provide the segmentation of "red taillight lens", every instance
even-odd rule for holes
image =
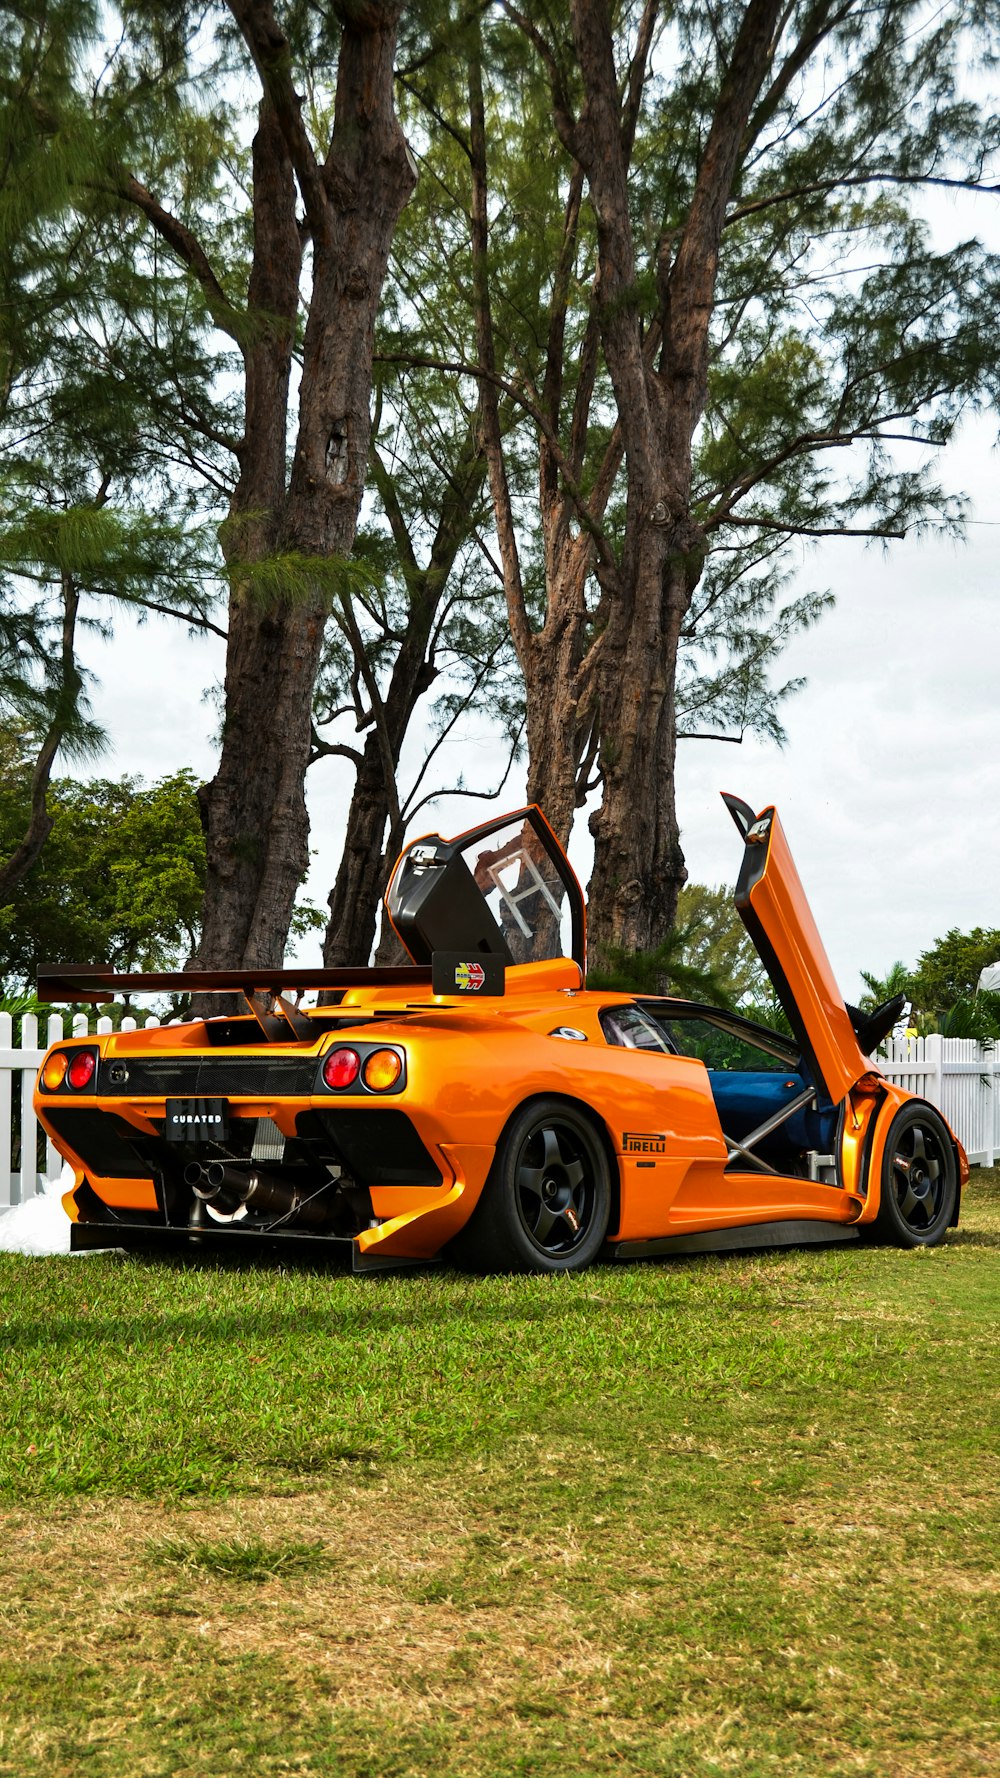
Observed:
[[[351,1048],[339,1048],[332,1051],[327,1057],[323,1066],[323,1078],[328,1086],[335,1089],[348,1087],[357,1079],[360,1069],[360,1056]]]
[[[73,1056],[68,1068],[66,1077],[70,1086],[75,1089],[80,1089],[89,1085],[94,1076],[96,1068],[96,1056],[92,1050],[81,1049]]]

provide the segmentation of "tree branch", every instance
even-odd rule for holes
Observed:
[[[53,764],[71,721],[80,687],[80,677],[75,658],[75,633],[80,595],[72,576],[62,571],[63,618],[56,708],[40,748],[32,774],[29,823],[23,839],[0,869],[0,901],[6,899],[37,861],[53,826],[53,818],[47,810],[47,795]]]
[[[515,647],[522,662],[528,659],[532,638],[523,585],[511,494],[504,453],[498,405],[495,348],[488,271],[488,248],[489,232],[485,109],[482,83],[481,32],[477,21],[468,67],[472,191],[470,221],[477,355],[481,373],[483,432],[509,620]]]
[[[310,765],[316,763],[320,758],[334,755],[348,758],[359,771],[364,763],[362,754],[345,743],[332,743],[324,741],[313,726],[309,760]]]
[[[864,174],[848,175],[826,181],[820,181],[743,203],[726,217],[724,226],[728,227],[752,215],[758,214],[770,207],[812,195],[819,195],[839,189],[878,183],[912,186],[931,186],[979,192],[991,195],[1000,194],[1000,184],[984,184],[975,180],[956,179],[933,175],[883,172],[869,172]]]
[[[201,614],[182,610],[159,603],[151,599],[131,593],[122,601],[120,595],[105,589],[92,587],[87,589],[90,594],[114,597],[131,606],[135,605],[172,618],[214,634],[223,640],[228,640],[228,632]]]
[[[161,237],[192,272],[203,291],[210,314],[216,326],[242,348],[245,332],[245,314],[231,302],[222,287],[201,244],[191,230],[170,212],[165,209],[148,189],[131,174],[123,174],[115,194],[136,205]]]
[[[559,440],[537,400],[523,386],[518,386],[483,364],[476,365],[463,360],[447,360],[426,354],[406,353],[376,353],[375,362],[403,364],[472,376],[506,394],[534,420],[553,455],[582,527],[593,536],[602,560],[610,567],[616,566],[605,534],[596,519],[566,460]],[[487,435],[487,455],[489,459],[489,443]],[[496,423],[499,429],[499,414]]]
[[[903,540],[908,534],[906,530],[875,527],[866,528],[836,527],[816,527],[803,525],[792,521],[785,522],[762,517],[729,516],[725,521],[731,527],[768,530],[786,533],[790,536],[841,537],[864,537]]]
[[[793,81],[806,65],[822,41],[855,10],[857,0],[848,0],[834,11],[830,9],[829,0],[819,0],[804,23],[800,37],[757,106],[747,125],[744,147],[748,148],[755,143],[761,131],[774,114]],[[781,22],[782,29],[787,21],[787,13]]]
[[[688,731],[677,729],[676,734],[677,740],[687,738],[709,740],[741,745],[744,739],[744,735],[726,735],[711,731]]]
[[[548,73],[553,103],[553,116],[561,142],[573,160],[579,159],[579,125],[574,117],[562,68],[550,45],[534,23],[509,0],[501,0],[502,9],[534,45]]]
[[[302,120],[300,96],[295,92],[291,77],[291,50],[287,37],[276,21],[270,0],[226,0],[259,72],[263,89],[274,108],[299,185],[308,218],[315,238],[320,242],[327,241],[331,221],[330,206],[321,170]]]

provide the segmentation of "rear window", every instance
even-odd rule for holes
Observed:
[[[599,1014],[601,1026],[608,1043],[614,1046],[669,1054],[676,1053],[676,1047],[666,1032],[648,1015],[635,1006],[623,1005],[603,1009]]]

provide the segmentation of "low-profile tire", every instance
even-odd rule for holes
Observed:
[[[586,1268],[598,1254],[607,1233],[611,1204],[610,1167],[602,1135],[586,1115],[568,1102],[549,1098],[528,1102],[512,1117],[501,1138],[488,1179],[468,1225],[452,1244],[452,1253],[458,1264],[477,1271],[566,1272]]]
[[[948,1129],[939,1114],[926,1102],[916,1101],[904,1106],[894,1117],[887,1136],[882,1162],[880,1208],[871,1229],[876,1240],[908,1248],[937,1245],[954,1219],[958,1186],[958,1169],[954,1146]]]

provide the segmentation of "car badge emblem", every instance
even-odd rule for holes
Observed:
[[[457,988],[463,991],[478,991],[483,987],[485,980],[485,971],[481,964],[474,962],[470,963],[462,962],[455,967],[455,983]]]

